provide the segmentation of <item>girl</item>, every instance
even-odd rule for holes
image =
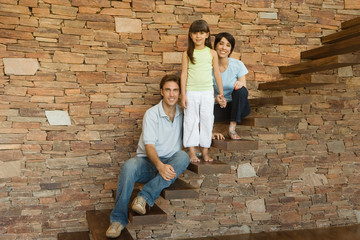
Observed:
[[[196,155],[195,147],[200,146],[203,159],[206,161],[212,161],[213,159],[209,157],[208,153],[211,143],[214,118],[213,114],[214,94],[212,79],[213,72],[220,96],[218,98],[222,100],[222,107],[225,107],[226,101],[223,96],[222,82],[218,64],[218,57],[216,51],[211,49],[210,34],[210,30],[206,21],[202,20],[196,20],[191,24],[188,35],[188,50],[183,53],[182,60],[181,87],[181,103],[184,109],[184,128],[183,139],[184,147],[189,147],[189,155],[191,163],[200,161]]]

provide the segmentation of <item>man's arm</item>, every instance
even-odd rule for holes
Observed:
[[[154,144],[146,144],[145,147],[146,152],[147,156],[154,165],[158,171],[161,176],[167,181],[169,181],[176,177],[176,173],[174,169],[171,165],[162,163],[159,158]]]

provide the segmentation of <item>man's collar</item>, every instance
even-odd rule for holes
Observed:
[[[159,113],[161,117],[168,117],[168,116],[165,112],[163,108],[163,101],[162,99],[159,103]],[[176,103],[175,107],[176,107],[175,117],[176,117],[180,114],[180,110],[178,105]]]

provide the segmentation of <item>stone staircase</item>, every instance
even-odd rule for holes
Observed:
[[[278,68],[285,78],[276,81],[259,84],[258,90],[282,90],[294,88],[324,85],[338,83],[338,76],[320,73],[319,71],[334,69],[346,66],[360,64],[360,18],[360,17],[342,23],[340,31],[321,38],[323,46],[302,52],[300,63],[288,66],[283,66]],[[111,210],[91,210],[86,213],[90,231],[92,235],[92,239],[99,240],[107,239],[105,236],[105,232],[109,225],[109,217]],[[249,99],[250,105],[256,108],[284,105],[298,105],[311,104],[312,98],[305,96],[281,96],[276,97]],[[184,199],[189,198],[196,199],[200,196],[198,190],[181,179],[178,180],[168,188],[163,191],[160,195],[165,199]],[[298,123],[300,119],[284,119],[280,116],[271,118],[251,115],[243,120],[240,126],[249,126],[253,128],[279,126],[285,124],[294,124]],[[130,222],[135,225],[159,224],[167,221],[166,213],[159,206],[155,205],[146,215],[142,216],[136,214],[130,211],[129,216]],[[258,149],[258,141],[251,139],[231,140],[227,138],[225,141],[214,140],[212,146],[225,151],[249,151]],[[213,162],[207,162],[191,163],[187,169],[201,175],[227,173],[231,172],[230,165],[215,159]],[[62,233],[58,234],[58,240],[76,239],[81,240],[90,239],[88,232],[75,232],[73,233]],[[126,227],[118,239],[127,240],[133,239]],[[215,124],[218,129],[227,129],[227,124]]]

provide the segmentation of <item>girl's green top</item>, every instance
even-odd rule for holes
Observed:
[[[192,62],[188,58],[188,76],[186,88],[186,91],[204,91],[213,90],[213,79],[212,74],[213,66],[212,61],[213,63],[213,58],[209,47],[205,47],[205,48],[200,50],[194,49],[194,53],[193,55],[195,60],[195,64],[190,63]]]

